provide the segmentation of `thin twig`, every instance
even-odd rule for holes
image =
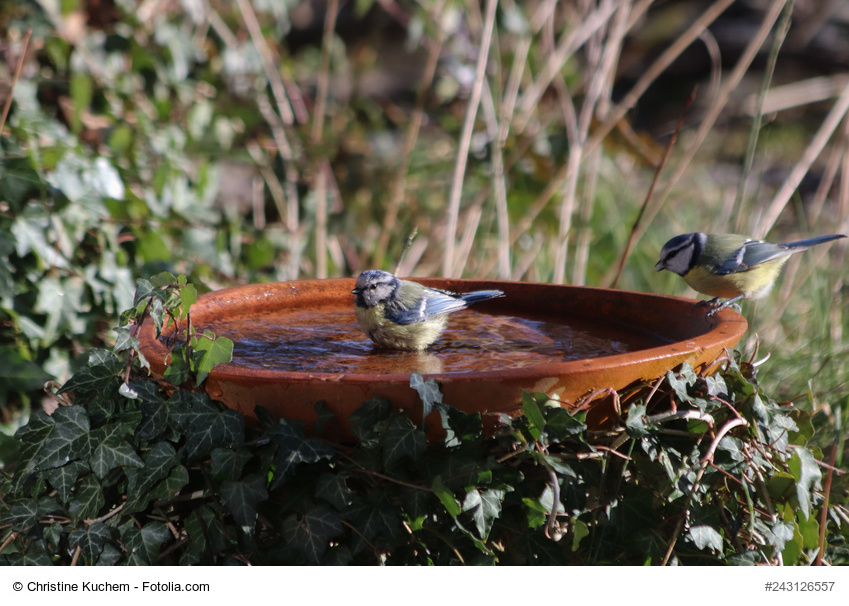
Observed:
[[[415,226],[411,234],[407,238],[405,245],[400,254],[396,265],[394,271],[395,274],[398,275],[403,262],[407,254],[412,246],[415,239],[418,234],[418,228],[419,227]]]
[[[4,541],[0,545],[0,554],[17,538],[18,534],[16,531],[11,531]]]
[[[828,509],[830,497],[830,493],[834,472],[834,467],[839,444],[835,443],[832,449],[829,462],[829,469],[827,473],[823,488],[823,501],[820,516],[819,530],[818,551],[815,560],[814,565],[819,566],[823,566],[823,555],[825,547],[826,531],[828,519]]]
[[[553,469],[548,468],[550,485],[552,492],[552,507],[546,525],[544,532],[546,537],[557,542],[562,536],[562,534],[556,527],[557,510],[560,503],[560,488],[557,475]]]
[[[624,271],[625,264],[633,247],[636,238],[636,234],[646,210],[649,206],[660,176],[670,156],[684,123],[687,111],[691,106],[695,99],[696,89],[694,89],[688,99],[682,111],[675,129],[669,141],[661,161],[656,170],[651,184],[644,201],[633,224],[626,247],[622,254],[616,276],[612,284],[612,288],[618,288],[619,281]]]
[[[108,512],[104,515],[100,517],[93,519],[86,519],[85,522],[88,526],[89,525],[99,522],[103,522],[113,517],[119,513],[123,508],[126,503],[126,501]]]
[[[5,105],[0,120],[0,135],[2,135],[10,108],[14,98],[14,91],[18,80],[22,71],[25,61],[28,44],[32,34],[32,27],[28,28],[23,41],[21,52]]]

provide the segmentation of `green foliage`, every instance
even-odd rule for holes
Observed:
[[[437,413],[438,427],[421,427],[382,399],[370,400],[351,416],[352,444],[324,440],[319,430],[257,410],[258,425],[246,428],[243,417],[195,390],[207,368],[228,357],[201,362],[218,349],[203,344],[221,340],[192,334],[189,303],[195,297],[184,278],[162,274],[139,282],[134,307],[122,316],[127,333],[110,352],[98,348],[60,391],[66,402],[50,416],[39,411],[15,434],[20,447],[13,473],[4,475],[0,487],[0,529],[4,529],[0,563],[173,564],[699,564],[810,563],[822,546],[826,560],[845,563],[847,497],[841,489],[831,490],[828,517],[822,518],[822,474],[814,451],[805,446],[809,428],[796,424],[797,410],[776,405],[758,388],[751,365],[732,357],[716,375],[700,376],[687,367],[665,377],[668,387],[634,400],[618,422],[606,428],[588,428],[585,412],[570,412],[544,394],[524,394],[522,417],[502,419],[486,432],[480,414],[468,415],[444,403],[438,383],[413,374],[411,384]],[[145,363],[135,348],[134,328],[146,321],[180,326],[190,365],[183,388],[146,378]],[[827,523],[828,543],[819,544],[819,523]]]
[[[632,402],[615,425],[600,431],[541,394],[525,394],[522,419],[502,419],[496,433],[483,432],[481,420],[443,404],[438,386],[414,374],[410,383],[423,400],[424,419],[406,419],[384,401],[368,401],[351,419],[357,447],[322,440],[320,428],[329,413],[318,403],[315,428],[267,418],[255,429],[198,390],[212,367],[229,359],[233,343],[193,329],[189,310],[199,291],[231,283],[314,275],[326,255],[329,276],[396,257],[414,225],[428,243],[419,268],[438,267],[449,179],[456,153],[475,45],[461,10],[448,19],[412,4],[405,45],[344,54],[346,39],[333,35],[331,70],[321,73],[320,40],[289,47],[287,3],[253,2],[264,36],[252,36],[238,3],[215,3],[208,28],[180,3],[170,3],[148,19],[139,18],[143,2],[128,0],[114,5],[107,20],[86,18],[84,2],[55,13],[38,2],[0,3],[4,48],[25,58],[23,77],[10,89],[11,111],[0,137],[0,416],[10,437],[0,432],[0,556],[4,563],[191,563],[256,562],[261,563],[644,562],[681,561],[808,563],[820,545],[820,524],[826,523],[825,557],[846,563],[846,475],[830,474],[820,459],[835,443],[840,468],[849,405],[781,407],[760,390],[750,365],[730,361],[720,374],[702,378],[686,368],[667,377],[668,392]],[[463,211],[483,209],[466,272],[491,276],[499,235],[485,195],[493,174],[505,174],[513,276],[545,281],[553,275],[554,252],[566,244],[576,281],[602,285],[627,241],[628,218],[649,187],[646,175],[621,169],[643,164],[606,146],[599,162],[581,162],[590,195],[580,195],[567,241],[556,235],[565,210],[537,200],[573,150],[558,95],[545,95],[532,111],[533,136],[505,115],[505,170],[494,170],[495,140],[478,127],[464,185]],[[830,294],[839,290],[818,271],[820,289],[791,288],[805,304],[787,314],[773,354],[789,360],[767,377],[790,397],[814,375],[833,393],[845,392],[846,345],[830,340],[847,318]],[[419,81],[387,99],[328,98],[324,141],[314,142],[313,115],[285,117],[282,110],[324,106],[308,98],[318,79],[340,74],[386,75],[362,58],[399,57],[405,75],[423,66],[423,41],[444,26],[443,63],[432,82]],[[516,50],[529,41],[528,73],[539,75],[550,62],[551,31],[560,37],[580,22],[566,10],[539,34],[527,29],[532,16],[519,4],[501,8],[488,88],[498,95],[518,61]],[[704,209],[701,220],[672,205],[631,258],[622,287],[668,292],[681,286],[650,273],[656,251],[683,218],[712,226],[725,194],[708,178],[682,197],[689,210]],[[141,321],[179,326],[166,382],[150,381],[136,335]],[[410,101],[420,87],[427,126],[406,159],[402,134],[416,122]],[[570,90],[596,90],[578,54],[560,69]],[[38,411],[46,381],[64,382],[55,414]],[[261,39],[282,62],[274,78],[254,44]],[[396,221],[389,210],[397,178],[408,177]],[[320,197],[317,174],[329,166],[331,201]],[[439,419],[442,439],[429,443],[421,426]],[[522,77],[518,99],[543,83]],[[15,65],[0,64],[0,80],[11,82]],[[30,25],[34,36],[26,53],[19,44]],[[821,492],[830,485],[826,517]],[[116,312],[129,308],[114,331]]]

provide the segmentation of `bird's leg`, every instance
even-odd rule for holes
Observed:
[[[742,294],[727,300],[722,303],[718,304],[718,297],[706,303],[712,307],[706,314],[708,317],[712,316],[718,312],[729,307],[733,307],[738,311],[740,311],[740,307],[736,302],[745,298],[746,298],[746,294]]]

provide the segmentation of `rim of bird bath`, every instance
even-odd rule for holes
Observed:
[[[429,278],[413,278],[424,285],[455,292],[496,289],[504,291],[505,297],[475,304],[474,310],[488,314],[520,316],[544,312],[547,317],[569,316],[605,324],[606,329],[638,330],[657,337],[658,345],[624,353],[575,360],[555,361],[525,367],[455,372],[422,373],[424,378],[439,381],[444,402],[466,413],[520,415],[522,392],[543,392],[560,400],[565,408],[572,408],[576,400],[594,391],[606,389],[620,390],[638,381],[652,381],[685,362],[694,368],[707,367],[741,339],[747,328],[746,320],[733,309],[726,309],[710,317],[690,299],[629,291],[525,282]],[[421,419],[421,400],[410,384],[410,373],[359,373],[298,371],[250,367],[230,363],[214,367],[202,386],[211,397],[244,414],[248,422],[256,422],[255,405],[264,406],[274,417],[303,420],[309,430],[316,418],[315,404],[321,400],[334,417],[323,426],[322,433],[329,438],[350,439],[348,417],[366,401],[380,395],[397,407],[411,412],[413,420]],[[330,305],[348,305],[353,320],[352,277],[243,285],[202,294],[191,310],[192,324],[200,333],[217,318],[254,315],[289,309],[318,309]],[[147,321],[139,332],[140,348],[151,367],[152,375],[162,378],[170,350],[163,339],[156,339],[152,322]]]

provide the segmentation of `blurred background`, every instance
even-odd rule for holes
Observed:
[[[65,381],[88,347],[109,347],[119,313],[132,305],[135,279],[164,270],[187,274],[202,290],[254,282],[354,275],[378,267],[404,275],[507,279],[607,287],[695,297],[678,276],[653,272],[661,246],[673,235],[694,231],[737,232],[781,242],[849,230],[849,4],[839,0],[479,0],[0,0],[0,371],[0,424],[10,434],[40,401],[44,381]],[[774,397],[805,400],[831,424],[849,394],[849,283],[845,241],[793,256],[770,297],[741,306],[751,328],[740,349],[763,362],[760,380]]]

